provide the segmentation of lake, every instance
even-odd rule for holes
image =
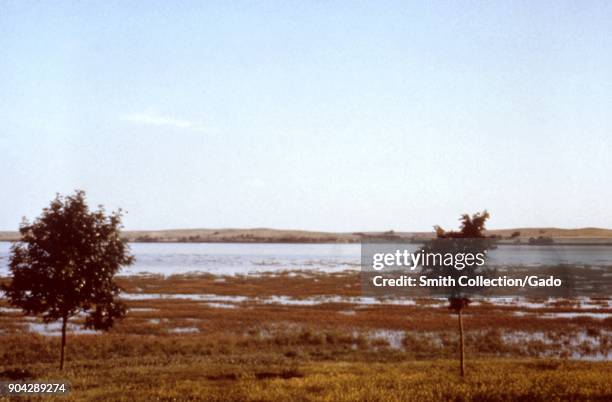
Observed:
[[[130,247],[136,259],[134,265],[122,271],[124,275],[145,273],[170,274],[178,274],[192,272],[203,272],[221,275],[230,275],[285,270],[313,270],[331,272],[353,269],[357,270],[360,266],[360,244],[296,244],[212,243],[131,243]],[[528,266],[565,264],[597,266],[612,266],[612,246],[582,246],[578,245],[566,246],[557,245],[552,246],[501,245],[497,249],[489,251],[489,265],[515,266],[520,265]],[[8,262],[11,242],[0,242],[0,276],[6,276],[8,272]],[[416,251],[419,245],[412,245],[414,249],[408,251]]]

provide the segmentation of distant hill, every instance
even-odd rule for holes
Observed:
[[[357,242],[362,238],[357,235],[346,233],[319,232],[298,230],[282,230],[263,228],[255,228],[253,229],[185,229],[142,231],[125,231],[121,233],[129,242],[254,242],[325,243],[342,243]],[[15,231],[0,231],[0,241],[16,241],[19,237],[19,233]]]
[[[319,232],[296,230],[282,230],[263,228],[255,228],[253,229],[186,229],[151,231],[128,231],[124,232],[125,237],[130,241],[142,242],[161,241],[200,242],[262,242],[271,243],[275,242],[300,243],[346,243],[359,241],[359,237],[351,234],[341,233]]]
[[[591,227],[586,228],[568,229],[544,227],[546,228],[521,228],[509,229],[493,230],[486,232],[489,234],[493,234],[500,235],[504,237],[510,236],[513,232],[520,232],[520,237],[530,237],[547,236],[555,238],[612,238],[612,229],[595,228]]]
[[[18,239],[19,235],[19,233],[14,231],[0,231],[0,241],[13,241]]]
[[[353,243],[369,238],[386,239],[390,240],[399,239],[426,239],[434,236],[434,232],[357,232],[349,233],[321,232],[297,230],[283,230],[264,228],[254,228],[252,229],[185,229],[150,231],[127,231],[123,232],[124,237],[130,242],[241,242],[264,243]],[[594,228],[563,229],[558,228],[516,228],[486,231],[488,235],[500,236],[504,239],[509,239],[514,234],[516,239],[524,241],[530,238],[550,237],[561,242],[612,242],[612,229]],[[18,232],[12,231],[0,231],[0,241],[16,241],[19,236]]]

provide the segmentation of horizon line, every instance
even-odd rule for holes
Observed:
[[[391,229],[360,230],[342,231],[307,229],[284,228],[272,227],[188,227],[178,228],[156,229],[122,229],[121,232],[163,232],[178,231],[217,230],[221,231],[236,230],[262,230],[285,231],[313,232],[324,233],[340,233],[344,234],[361,233],[370,233],[387,232],[391,231],[399,233],[426,233],[435,232],[432,225],[432,230],[404,230],[389,228]],[[522,230],[565,230],[569,231],[574,230],[599,230],[612,231],[612,228],[600,227],[593,226],[577,227],[533,226],[524,226],[520,227],[500,228],[486,228],[485,231],[499,231]],[[0,232],[19,232],[19,230],[12,230],[0,229]]]

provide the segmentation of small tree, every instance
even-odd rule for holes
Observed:
[[[434,226],[436,234],[436,238],[427,244],[424,248],[430,252],[450,252],[455,254],[468,252],[473,254],[480,253],[485,253],[490,246],[490,239],[486,239],[484,234],[486,221],[491,217],[486,210],[481,213],[476,213],[471,216],[467,214],[462,215],[460,219],[461,224],[459,231],[446,231],[439,226]],[[459,341],[460,371],[461,376],[465,377],[465,362],[464,329],[462,315],[463,309],[467,307],[471,301],[462,287],[458,285],[450,289],[449,300],[449,309],[456,313],[458,317]],[[469,267],[462,271],[458,271],[451,268],[447,273],[454,278],[460,275],[475,276],[479,268]],[[434,272],[441,272],[441,267],[426,267],[425,271]]]
[[[122,267],[132,264],[133,260],[126,243],[120,238],[121,210],[107,214],[101,205],[97,211],[90,212],[83,191],[76,191],[74,195],[63,197],[58,195],[32,224],[24,219],[20,227],[21,240],[12,246],[9,267],[12,277],[11,282],[3,287],[11,304],[22,309],[29,315],[41,315],[45,323],[61,320],[61,340],[60,371],[64,366],[64,357],[67,324],[70,318],[81,312],[86,314],[85,327],[100,330],[108,330],[115,321],[125,315],[126,307],[115,299],[121,289],[114,283],[114,276]]]

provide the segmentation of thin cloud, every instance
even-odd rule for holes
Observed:
[[[205,129],[201,124],[191,121],[164,116],[141,113],[134,114],[129,114],[121,116],[121,120],[136,124],[160,127],[165,127],[198,131],[204,131]]]

